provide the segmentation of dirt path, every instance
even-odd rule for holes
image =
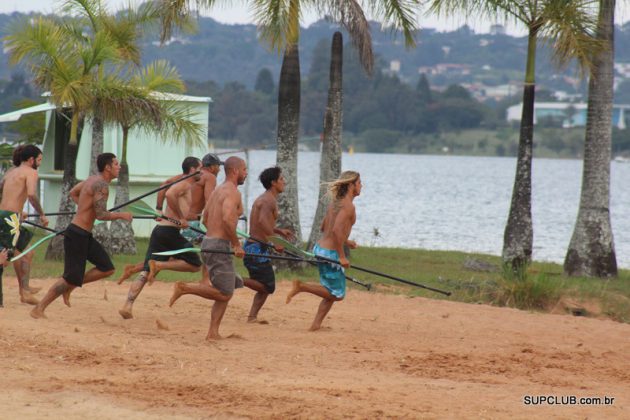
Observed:
[[[311,295],[299,294],[289,306],[283,302],[290,284],[283,281],[260,314],[269,325],[244,323],[253,294],[250,290],[238,290],[222,323],[221,334],[232,337],[213,343],[204,342],[212,303],[196,297],[183,296],[171,310],[167,307],[173,284],[158,283],[146,288],[136,303],[133,320],[123,321],[117,313],[125,298],[128,285],[118,286],[112,283],[91,284],[73,293],[73,308],[66,308],[59,299],[47,309],[48,320],[35,320],[28,316],[29,306],[18,303],[15,278],[5,278],[5,308],[0,310],[0,418],[108,419],[113,418],[382,418],[630,418],[630,325],[610,321],[534,313],[494,307],[362,292],[351,289],[345,302],[335,304],[323,330],[313,333],[307,331],[319,300]],[[542,395],[561,397],[614,397],[614,405],[524,405],[524,397]],[[33,284],[49,288],[51,280],[34,280]],[[169,329],[158,329],[158,322]]]

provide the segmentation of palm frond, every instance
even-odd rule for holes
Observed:
[[[384,26],[393,28],[402,32],[407,46],[415,46],[415,33],[417,29],[417,18],[416,13],[420,8],[420,0],[387,0],[383,1],[373,0],[369,0],[370,10],[374,13],[376,18],[382,20]]]
[[[330,16],[332,20],[341,24],[349,33],[353,45],[359,54],[359,60],[368,74],[371,75],[373,70],[374,58],[369,22],[360,4],[355,0],[329,0],[318,5],[321,14]]]
[[[160,39],[162,43],[171,38],[174,28],[179,28],[188,29],[192,28],[194,24],[192,19],[196,14],[193,9],[193,1],[189,0],[156,0],[160,11],[161,29]],[[196,0],[194,3],[197,7],[211,8],[214,4],[216,0]]]
[[[158,60],[149,64],[135,74],[132,80],[134,84],[143,86],[150,91],[155,91],[177,93],[181,93],[185,91],[185,86],[176,68],[165,60]]]
[[[287,45],[297,44],[299,39],[299,33],[300,29],[299,24],[301,16],[300,0],[254,0],[252,6],[256,22],[259,29],[259,35],[271,48],[276,50],[280,53]]]
[[[589,70],[593,64],[593,53],[606,47],[595,35],[597,27],[597,2],[590,0],[573,1],[563,0],[547,0],[540,19],[546,23],[541,27],[540,34],[543,42],[551,46],[553,53],[552,57],[555,65],[563,69],[573,60],[577,61],[579,69],[583,74]]]
[[[164,142],[173,142],[177,144],[183,143],[190,147],[207,147],[207,133],[202,124],[195,122],[198,117],[197,113],[179,103],[168,101],[161,101],[163,126],[160,132],[160,139]]]

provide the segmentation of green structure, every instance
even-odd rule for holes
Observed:
[[[181,162],[187,156],[197,156],[201,158],[208,151],[207,146],[203,148],[191,148],[186,146],[184,141],[166,140],[158,133],[132,129],[129,134],[127,157],[130,172],[129,193],[131,198],[138,196],[160,185],[166,179],[181,172]],[[69,136],[69,127],[65,122],[66,117],[55,111],[54,104],[47,103],[0,115],[0,122],[15,121],[25,114],[36,112],[46,112],[46,129],[42,147],[43,155],[42,165],[39,169],[40,184],[40,196],[45,212],[49,213],[58,211],[64,166],[65,149]],[[175,101],[190,110],[191,119],[203,126],[204,135],[207,139],[210,98],[171,94],[161,94],[164,100]],[[76,176],[80,181],[89,177],[92,140],[92,126],[87,118],[79,142],[76,170]],[[103,151],[120,155],[122,151],[122,131],[119,126],[105,125]],[[133,227],[136,236],[145,237],[149,236],[154,224],[152,220],[134,220]],[[110,185],[109,208],[114,206],[116,181]],[[150,204],[155,203],[156,196],[150,196],[145,199]]]

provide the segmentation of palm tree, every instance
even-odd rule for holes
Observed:
[[[139,8],[130,7],[118,13],[111,14],[101,0],[65,0],[61,9],[62,13],[73,16],[74,20],[84,28],[88,28],[91,33],[102,31],[108,34],[123,63],[127,63],[139,67],[141,63],[141,52],[138,42],[144,28],[159,17],[153,2],[147,2]],[[95,174],[97,170],[96,165],[96,158],[103,150],[104,123],[100,113],[94,113],[91,118],[92,128],[92,142],[90,166],[90,174]],[[97,74],[100,79],[104,76],[104,67],[100,65]],[[80,38],[87,36],[82,32],[73,31],[74,35]],[[96,102],[97,107],[103,107]],[[107,227],[103,223],[102,227]]]
[[[321,226],[328,204],[326,182],[330,182],[339,177],[341,170],[342,111],[343,105],[342,85],[343,39],[341,32],[334,32],[331,48],[330,79],[328,98],[328,102],[324,116],[323,141],[320,164],[320,187],[316,212],[308,242],[307,249],[311,249],[321,236]]]
[[[115,204],[116,206],[129,201],[129,167],[127,157],[129,131],[133,129],[144,130],[154,135],[158,132],[162,141],[184,142],[188,146],[192,147],[205,145],[204,132],[201,125],[192,121],[192,113],[176,102],[176,97],[166,95],[162,92],[180,93],[185,90],[185,86],[176,70],[165,61],[161,60],[150,64],[141,70],[135,72],[122,90],[118,79],[113,79],[111,84],[99,94],[104,119],[119,124],[122,131],[122,152],[120,156],[121,168],[117,182]],[[134,234],[130,222],[118,220],[111,223],[108,236],[105,240],[106,247],[113,253],[136,254]]]
[[[369,25],[360,3],[356,0],[324,1],[291,0],[286,2],[263,0],[252,0],[252,6],[262,37],[273,48],[279,52],[284,51],[279,83],[278,112],[277,164],[283,169],[284,176],[287,181],[287,188],[279,199],[280,216],[277,223],[296,232],[296,241],[302,240],[299,220],[297,178],[297,145],[299,128],[300,96],[299,42],[300,20],[303,9],[313,9],[339,23],[349,32],[353,44],[359,52],[359,57],[366,70],[371,73],[373,62],[373,55]],[[373,17],[382,19],[384,25],[399,28],[403,32],[407,45],[414,45],[413,34],[416,27],[415,18],[416,0],[388,0],[381,2],[368,2]],[[161,0],[162,22],[162,40],[167,39],[170,35],[172,27],[188,21],[191,13],[191,2],[184,0]],[[214,4],[215,0],[198,0],[194,3],[199,7],[211,8]]]
[[[447,14],[457,11],[462,11],[493,17],[498,16],[524,24],[528,31],[528,44],[523,94],[523,104],[516,172],[509,214],[505,230],[502,256],[504,263],[517,270],[529,264],[531,260],[533,243],[533,231],[531,211],[531,172],[533,148],[535,85],[535,70],[536,50],[539,39],[551,45],[556,65],[565,66],[572,60],[576,60],[581,68],[591,67],[591,52],[598,44],[591,36],[595,25],[591,10],[592,0],[577,0],[573,1],[557,0],[433,0],[430,10],[442,14]]]
[[[564,270],[567,275],[578,276],[610,277],[617,275],[617,264],[609,211],[610,203],[610,173],[612,122],[614,43],[614,18],[615,0],[600,0],[597,36],[604,46],[593,54],[594,64],[590,73],[582,184],[579,211],[564,263]]]

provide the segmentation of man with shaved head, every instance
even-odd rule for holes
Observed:
[[[224,162],[225,181],[212,192],[204,210],[203,222],[208,231],[202,243],[202,249],[228,252],[232,250],[237,258],[243,258],[244,252],[237,237],[236,230],[238,220],[243,212],[243,206],[238,186],[243,184],[247,176],[247,168],[244,160],[237,157],[230,157]],[[207,252],[201,255],[210,276],[211,285],[206,283],[190,284],[178,282],[174,285],[174,291],[170,301],[171,307],[180,296],[186,294],[192,294],[215,301],[211,313],[211,320],[207,340],[220,339],[219,326],[235,289],[243,286],[243,279],[236,274],[231,255],[227,254]]]

